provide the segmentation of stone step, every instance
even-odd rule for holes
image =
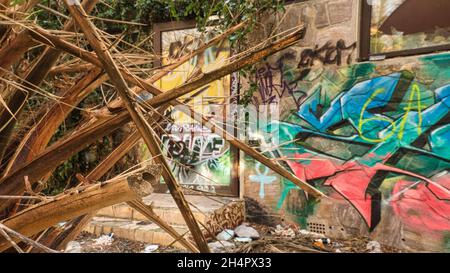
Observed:
[[[114,237],[117,237],[130,240],[137,241],[164,246],[168,246],[172,244],[172,246],[182,249],[186,248],[178,242],[173,243],[174,239],[157,225],[153,223],[138,221],[132,221],[124,219],[104,217],[94,217],[92,221],[86,226],[84,230],[97,236],[114,233]],[[186,226],[173,226],[176,231],[180,234],[185,234],[188,230]]]
[[[225,206],[236,206],[231,203],[242,202],[236,198],[215,197],[211,199],[203,196],[187,195],[186,198],[188,202],[192,204],[191,209],[196,219],[204,225],[218,209],[219,210]],[[171,194],[160,194],[156,193],[143,198],[144,203],[151,204],[155,213],[168,223],[175,225],[185,225],[184,218],[173,200]],[[123,219],[138,221],[144,221],[148,220],[145,216],[130,207],[125,203],[121,203],[100,210],[97,214],[97,216]]]
[[[168,234],[141,214],[130,207],[126,203],[122,203],[100,210],[85,230],[98,236],[105,234],[114,233],[114,236],[121,238],[166,246],[172,243],[175,240]],[[211,237],[211,233],[216,234],[220,232],[224,229],[233,229],[245,220],[245,210],[244,201],[237,198],[219,197],[210,197],[195,195],[187,195],[186,198],[196,218],[201,224],[205,237]],[[188,230],[181,213],[172,198],[171,194],[153,194],[143,199],[144,203],[151,204],[155,212],[160,217],[169,224],[173,226],[180,234],[185,234]],[[172,246],[184,249],[184,247],[178,242]],[[186,239],[191,234],[186,234]],[[202,227],[207,227],[207,231]]]

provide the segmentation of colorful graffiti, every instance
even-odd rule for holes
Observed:
[[[187,186],[196,185],[196,189],[206,190],[211,192],[215,192],[215,186],[228,185],[229,181],[230,163],[229,164],[230,154],[229,145],[219,136],[210,132],[209,130],[197,124],[186,125],[184,129],[178,127],[171,123],[165,131],[171,133],[162,135],[161,139],[165,153],[170,155],[170,160],[175,164],[172,164],[172,171],[181,183]]]
[[[255,106],[271,104],[280,102],[280,99],[286,96],[290,96],[296,104],[299,107],[303,99],[307,96],[306,93],[298,89],[298,84],[294,81],[293,74],[289,71],[285,71],[284,62],[287,59],[295,59],[295,56],[288,54],[284,54],[273,66],[268,63],[264,66],[258,69],[257,70],[255,76],[258,87],[258,92],[259,96],[252,97],[252,102]]]
[[[303,79],[297,82],[296,88],[307,95],[293,113],[280,120],[268,122],[265,134],[267,142],[272,143],[273,149],[265,150],[267,155],[281,160],[283,165],[301,179],[321,189],[334,199],[347,202],[357,210],[371,232],[375,229],[383,216],[383,212],[388,206],[410,229],[423,231],[450,232],[450,106],[450,54],[441,54],[414,59],[412,69],[402,69],[386,73],[386,66],[364,63],[340,68],[323,70],[319,77]],[[278,201],[274,202],[274,209],[281,209],[289,193],[298,188],[289,181],[279,179]],[[290,70],[282,65],[281,69]],[[251,166],[250,160],[245,163]]]
[[[232,156],[229,145],[219,136],[200,125],[188,115],[173,108],[168,117],[168,125],[164,128],[165,132],[160,136],[164,151],[168,158],[174,174],[182,185],[189,188],[205,191],[216,192],[219,187],[226,188],[230,186],[232,170],[231,166]],[[204,51],[204,53],[192,58],[154,84],[164,91],[168,91],[187,82],[201,71],[208,72],[224,65],[230,55],[230,44],[226,41]],[[188,105],[197,112],[207,116],[222,116],[223,108],[230,96],[230,75],[206,85],[180,98]],[[165,65],[190,52],[209,39],[214,37],[214,33],[201,34],[195,27],[181,30],[165,31],[161,34],[162,64]]]

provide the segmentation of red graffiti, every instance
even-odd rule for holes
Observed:
[[[450,211],[450,202],[442,200],[426,187],[426,184],[415,182],[401,180],[395,184],[392,194],[394,198],[390,202],[391,205],[395,213],[400,216],[407,225],[412,226],[420,230],[425,231],[429,230],[446,231],[450,231],[450,216],[448,212]],[[440,184],[447,189],[450,189],[450,177],[446,175],[434,179],[436,183]]]
[[[413,224],[419,221],[427,222],[434,226],[439,226],[438,230],[445,229],[449,229],[450,221],[449,216],[442,218],[443,215],[450,210],[450,184],[449,180],[438,179],[440,181],[433,181],[425,177],[400,169],[382,164],[377,164],[373,166],[362,165],[356,161],[350,161],[341,165],[332,159],[315,157],[310,154],[297,154],[294,155],[294,160],[288,160],[286,161],[297,177],[306,181],[322,178],[327,178],[324,185],[330,186],[351,203],[359,212],[371,230],[380,222],[380,210],[381,194],[375,190],[380,186],[372,185],[374,178],[378,172],[382,171],[400,174],[420,179],[418,186],[413,189],[408,189],[398,197],[392,200],[395,205],[394,211],[401,216],[408,216],[408,208],[416,208],[419,213],[409,220],[408,224]],[[393,192],[393,197],[402,190],[406,182],[401,183],[399,182]],[[433,216],[440,217],[442,221],[438,221],[431,224],[434,220]],[[422,197],[419,202],[417,198],[418,193]]]

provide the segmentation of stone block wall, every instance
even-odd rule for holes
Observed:
[[[250,42],[258,42],[269,36],[303,24],[306,28],[306,38],[294,46],[276,54],[259,64],[254,75],[248,79],[241,79],[240,92],[246,91],[251,80],[258,86],[249,104],[262,111],[269,105],[275,105],[279,113],[264,120],[260,119],[258,128],[249,130],[245,140],[275,159],[299,177],[323,191],[329,198],[319,202],[306,195],[293,184],[247,156],[241,155],[240,176],[244,196],[256,201],[274,217],[334,237],[367,236],[384,243],[408,250],[450,251],[450,145],[450,54],[446,52],[358,63],[359,0],[313,0],[290,4],[285,14],[279,14],[270,18],[254,33]]]

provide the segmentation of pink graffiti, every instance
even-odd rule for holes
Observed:
[[[439,179],[439,181],[433,181],[425,177],[400,169],[382,164],[377,164],[373,166],[368,166],[361,164],[356,161],[351,161],[341,164],[332,159],[315,157],[310,154],[297,154],[294,155],[294,159],[286,161],[297,177],[306,181],[322,178],[327,178],[324,185],[330,186],[351,203],[358,211],[371,229],[375,227],[379,219],[376,219],[380,212],[373,212],[373,202],[377,202],[368,191],[374,177],[379,171],[386,171],[394,173],[401,174],[419,179],[422,182],[414,189],[409,189],[403,194],[391,201],[396,204],[394,211],[398,215],[402,217],[407,216],[407,212],[408,208],[418,208],[419,213],[413,218],[406,221],[410,224],[420,221],[427,222],[431,226],[439,226],[440,229],[448,229],[450,223],[449,216],[442,218],[442,215],[449,215],[450,209],[450,193],[448,180]],[[393,192],[393,196],[400,192],[405,184],[399,182]],[[421,194],[421,207],[417,207],[417,194]],[[436,221],[433,225],[429,222],[435,221],[435,217],[443,221]]]
[[[412,226],[420,230],[425,231],[429,230],[446,231],[450,231],[450,202],[442,200],[426,187],[426,184],[401,180],[394,185],[393,192],[394,199],[393,197],[390,203],[395,213],[400,216],[407,225]],[[447,175],[441,177],[435,178],[435,182],[450,190],[450,177]]]

